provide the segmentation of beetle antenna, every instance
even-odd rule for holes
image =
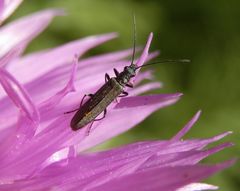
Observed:
[[[135,58],[136,46],[136,38],[137,34],[136,33],[136,20],[134,12],[133,15],[133,50],[131,62],[131,64],[132,66]]]
[[[191,61],[188,59],[175,59],[177,60],[171,59],[166,59],[168,60],[163,60],[157,61],[147,64],[140,66],[137,67],[136,69],[137,69],[147,66],[156,64],[169,63],[188,63]]]

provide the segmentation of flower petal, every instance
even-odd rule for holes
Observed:
[[[192,127],[196,122],[200,116],[201,112],[202,111],[198,111],[195,115],[185,126],[179,133],[178,131],[178,134],[174,136],[171,140],[174,141],[180,140]]]
[[[104,54],[95,56],[93,56],[83,59],[80,60],[80,65],[84,65],[89,67],[89,65],[96,64],[106,64],[118,61],[125,59],[130,56],[132,55],[132,49],[128,49],[126,50],[118,51]],[[141,49],[136,49],[136,51],[139,51]]]
[[[23,115],[27,116],[29,119],[35,123],[39,123],[39,115],[38,111],[27,92],[24,88],[25,87],[21,86],[19,82],[9,73],[3,69],[0,69],[0,82],[2,86],[8,95],[10,99],[14,102],[15,106],[19,108]]]
[[[162,84],[158,82],[151,82],[153,83],[148,83],[135,88],[129,91],[129,95],[132,96],[139,95],[148,91],[160,88],[162,87]]]
[[[91,188],[95,185],[96,186],[120,177],[130,174],[143,172],[161,167],[164,167],[166,163],[173,167],[178,164],[173,165],[174,160],[179,160],[180,166],[184,165],[181,161],[179,155],[173,155],[176,159],[172,158],[170,153],[175,154],[175,152],[182,152],[180,154],[186,157],[186,150],[194,155],[202,152],[209,155],[220,150],[229,145],[230,144],[224,144],[212,149],[208,151],[202,151],[200,152],[197,150],[193,152],[192,150],[202,146],[197,143],[201,141],[180,141],[176,142],[168,141],[149,141],[131,144],[123,147],[97,153],[74,156],[74,158],[60,161],[53,164],[47,167],[42,171],[35,171],[39,175],[29,180],[18,181],[15,185],[18,189],[22,186],[31,190],[31,185],[35,188],[43,189],[50,188],[57,185],[63,189],[64,186],[67,191],[74,187],[83,188]],[[49,152],[55,148],[66,138],[60,134],[52,138],[48,137],[51,132],[49,132],[45,135],[45,139],[32,141],[30,146],[31,150],[23,153],[18,157],[18,161],[11,163],[16,166],[11,166],[14,170],[16,175],[21,168],[20,172],[29,171],[27,174],[32,171],[31,169],[35,166],[41,167],[43,165],[40,165],[49,154]],[[222,138],[224,134],[208,139],[201,140],[207,144],[211,141],[215,141],[220,138]],[[192,142],[196,142],[195,147],[186,147]],[[157,155],[160,161],[156,161],[157,158],[150,157]],[[39,147],[42,142],[47,143],[43,146]],[[154,164],[153,159],[157,165],[153,166],[151,165]],[[51,145],[54,141],[56,146]],[[55,140],[61,141],[58,144]],[[2,168],[1,171],[6,175]],[[194,164],[190,162],[185,164]],[[9,165],[3,165],[9,168]],[[165,161],[168,157],[169,161]],[[188,161],[192,161],[190,157]],[[40,163],[37,166],[36,162]],[[163,162],[163,166],[160,162]]]
[[[20,19],[2,27],[0,30],[0,57],[3,57],[17,47],[20,49],[16,52],[20,53],[23,52],[23,51],[30,41],[46,28],[50,21],[56,16],[62,14],[62,11],[58,10],[45,10]]]
[[[13,147],[13,149],[18,148],[20,144],[22,144],[26,141],[33,137],[40,120],[39,113],[37,109],[26,91],[23,86],[21,86],[18,82],[13,76],[3,69],[0,69],[0,82],[5,91],[8,95],[8,96],[15,105],[20,110],[20,114],[18,122],[13,130],[13,133],[1,144],[0,148],[0,152],[2,156],[7,152],[11,153],[9,147]],[[2,128],[6,127],[2,125],[1,128]],[[1,164],[3,164],[3,162],[1,159]]]
[[[210,190],[216,190],[219,188],[216,186],[203,183],[191,183],[183,187],[176,190],[177,191],[195,191]]]
[[[9,17],[20,4],[20,2],[21,4],[23,0],[1,0],[0,3],[0,23],[1,25],[3,21]]]
[[[150,46],[153,36],[153,32],[152,34],[151,32],[148,38],[147,43],[141,55],[136,64],[138,66],[140,66],[144,64],[148,56],[148,53]]]
[[[163,153],[161,154],[158,152],[150,157],[148,161],[139,168],[138,171],[142,171],[144,169],[151,168],[166,167],[170,166],[174,167],[175,166],[179,166],[194,165],[201,161],[203,159],[215,153],[228,147],[232,146],[232,144],[230,143],[225,143],[227,144],[220,145],[214,148],[207,150],[200,150],[202,151],[196,150],[190,150],[190,149],[186,151],[178,151],[176,146],[176,152],[174,153]],[[164,147],[161,149],[164,150]]]
[[[45,51],[34,53],[26,56],[18,60],[13,61],[7,69],[17,77],[15,78],[21,79],[21,83],[25,83],[30,82],[49,72],[53,72],[57,67],[62,67],[70,64],[74,55],[82,56],[85,52],[94,47],[116,37],[116,33],[110,33],[108,34],[92,36],[71,42],[55,48]],[[25,68],[26,64],[28,67],[27,71]]]
[[[47,100],[43,102],[39,105],[39,108],[41,112],[45,112],[50,110],[54,107],[58,105],[61,100],[69,93],[73,91],[75,91],[74,82],[77,70],[78,58],[77,54],[74,59],[72,69],[69,80],[66,86],[61,90]]]
[[[151,169],[144,172],[139,172],[113,179],[113,180],[95,188],[91,189],[91,191],[105,190],[107,191],[113,188],[117,191],[130,190],[139,190],[137,191],[151,190],[166,191],[175,190],[181,187],[190,183],[197,182],[219,171],[232,165],[234,161],[227,161],[221,164],[209,166],[199,165],[179,167],[171,167]],[[165,181],[158,181],[163,180]]]

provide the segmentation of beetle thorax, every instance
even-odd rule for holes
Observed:
[[[117,76],[116,80],[121,84],[119,85],[125,86],[130,80],[130,79],[136,75],[136,67],[135,65],[132,65],[124,67],[123,73],[122,71],[119,75],[120,76]]]

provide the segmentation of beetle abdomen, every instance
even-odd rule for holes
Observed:
[[[105,110],[108,105],[122,93],[123,89],[123,87],[117,82],[115,78],[111,78],[108,82],[103,85],[86,103],[85,102],[82,106],[76,113],[72,119],[71,122],[71,126],[73,130],[77,130],[83,127],[92,121],[100,114]]]

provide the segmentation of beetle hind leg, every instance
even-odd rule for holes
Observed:
[[[95,121],[99,121],[105,118],[107,111],[107,109],[104,109],[103,117],[102,117],[98,119],[93,120]]]
[[[107,109],[105,109],[103,115],[103,117],[98,119],[93,120],[90,125],[87,129],[87,136],[90,134],[93,124],[95,121],[99,121],[105,118],[107,111]]]

